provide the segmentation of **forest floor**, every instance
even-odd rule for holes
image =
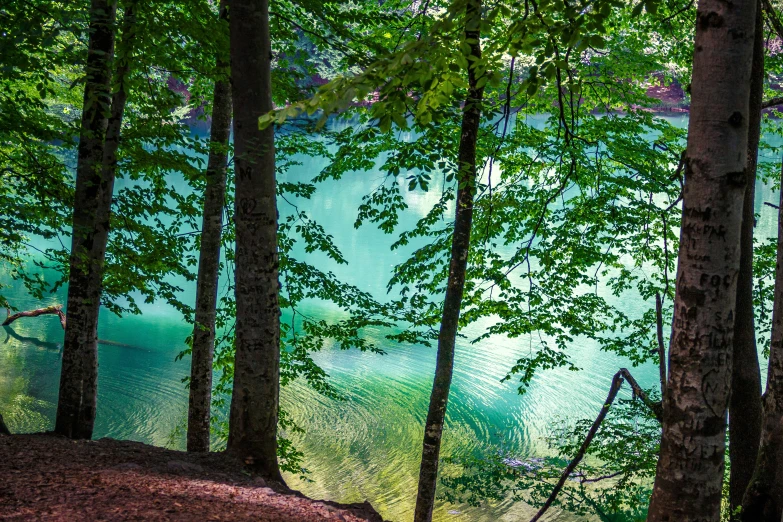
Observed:
[[[348,505],[312,500],[282,487],[270,484],[239,471],[239,464],[221,453],[192,454],[155,447],[136,442],[103,439],[96,441],[74,441],[48,434],[0,436],[0,521],[96,521],[133,520],[156,521],[263,521],[298,522],[335,521],[354,522],[383,520],[368,503]]]

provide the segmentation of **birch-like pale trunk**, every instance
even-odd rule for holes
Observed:
[[[737,294],[743,202],[746,188],[750,83],[756,16],[757,0],[740,0],[730,3],[714,0],[700,0],[697,11],[690,111],[683,196],[683,211],[666,400],[660,453],[648,517],[649,522],[716,522],[720,519],[727,413],[731,384],[735,310]]]

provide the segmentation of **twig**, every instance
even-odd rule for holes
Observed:
[[[656,293],[656,315],[657,337],[658,344],[659,364],[661,395],[662,399],[665,399],[666,393],[667,374],[666,365],[666,352],[664,343],[663,330],[662,307],[662,301],[660,293]]]
[[[625,472],[623,471],[618,471],[613,473],[592,478],[589,478],[583,474],[580,480],[580,484],[590,483],[594,483],[613,478],[619,476]]]

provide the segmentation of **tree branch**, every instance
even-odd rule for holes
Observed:
[[[62,311],[62,305],[59,304],[28,311],[19,312],[12,315],[10,309],[7,308],[7,317],[1,326],[8,326],[16,320],[23,317],[36,317],[42,315],[53,315],[55,314],[59,316],[62,328],[65,329],[65,315]]]
[[[776,97],[762,102],[761,107],[762,109],[766,109],[777,106],[782,105],[783,105],[783,97]]]
[[[666,393],[667,374],[666,365],[666,352],[664,343],[663,330],[662,307],[662,301],[660,293],[656,293],[656,316],[657,338],[658,343],[659,365],[661,396],[664,400]]]
[[[623,368],[614,375],[607,398],[576,455],[563,472],[555,487],[543,506],[539,510],[529,522],[536,522],[541,518],[552,504],[568,478],[585,455],[585,453],[598,430],[617,394],[623,382]]]
[[[592,425],[585,439],[574,457],[563,472],[548,499],[529,522],[537,522],[545,513],[554,502],[566,481],[581,461],[607,414],[625,378],[632,388],[635,397],[639,397],[645,405],[649,407],[660,423],[662,419],[662,403],[651,401],[644,391],[626,368],[621,368],[613,377],[607,398],[601,410]],[[610,478],[610,476],[605,476],[600,478]],[[590,480],[583,480],[584,483]]]
[[[34,310],[21,312],[12,315],[7,307],[7,317],[1,326],[8,326],[16,320],[22,317],[36,317],[42,315],[51,315],[55,314],[59,316],[61,326],[64,331],[66,327],[66,315],[62,310],[63,305],[59,304]],[[97,339],[98,344],[106,345],[130,348],[135,348],[134,345],[112,341]],[[31,342],[36,343],[37,340],[19,336],[13,333],[14,337],[25,342]],[[6,332],[13,332],[13,329],[9,328]],[[55,347],[56,345],[51,346]]]
[[[767,16],[767,20],[770,22],[773,27],[779,38],[783,39],[783,25],[777,15],[770,1],[771,0],[761,0],[762,5],[763,9]],[[763,103],[761,108],[766,108]],[[783,103],[783,101],[776,103],[778,104]]]
[[[653,413],[658,421],[662,423],[662,403],[651,400],[644,390],[643,390],[627,368],[621,368],[618,373],[622,375],[632,388],[634,398],[639,398]]]

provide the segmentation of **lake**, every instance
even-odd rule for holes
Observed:
[[[384,517],[398,522],[412,518],[424,420],[434,368],[435,349],[389,343],[378,330],[365,332],[388,353],[383,355],[327,348],[315,357],[347,400],[337,401],[322,397],[299,382],[282,389],[282,403],[307,433],[293,437],[297,448],[304,452],[310,482],[286,475],[289,485],[312,497],[347,502],[369,500]],[[516,360],[530,349],[527,340],[497,337],[475,344],[459,340],[442,456],[461,448],[479,447],[501,439],[521,459],[540,456],[547,450],[543,439],[554,418],[592,418],[598,412],[616,370],[631,363],[620,357],[600,351],[594,342],[578,339],[573,342],[573,360],[580,372],[559,369],[539,372],[526,395],[519,396],[515,380],[500,382]],[[130,346],[101,345],[99,349],[99,394],[95,436],[128,439],[183,449],[186,413],[187,395],[182,379],[189,374],[189,358],[174,361],[191,329],[176,311],[164,304],[143,304],[143,315],[118,318],[104,310],[100,317],[99,338]],[[53,430],[63,333],[55,315],[21,320],[0,332],[0,409],[13,432]],[[383,297],[392,266],[403,260],[407,251],[388,250],[395,238],[367,225],[355,231],[356,209],[362,198],[380,183],[381,173],[367,171],[324,183],[304,208],[312,218],[324,225],[350,264],[339,266],[315,254],[309,261],[334,272],[338,278]],[[534,512],[528,505],[501,503],[475,508],[440,503],[436,509],[435,520],[518,520]],[[4,293],[19,310],[66,302],[64,289],[42,302],[29,297],[21,286],[0,272],[0,283],[11,285]],[[776,235],[776,214],[764,201],[777,202],[777,194],[765,187],[758,187],[756,209],[761,216],[755,233],[761,238]],[[402,225],[409,225],[424,214],[437,198],[438,186],[426,193],[402,191],[409,209]],[[287,180],[308,180],[326,164],[324,160],[310,159],[285,175]],[[643,387],[657,386],[658,367],[651,364],[631,370]],[[625,297],[624,310],[634,316],[652,304]],[[336,311],[313,303],[308,312],[326,318]],[[194,300],[195,288],[189,283],[184,298]],[[469,336],[481,331],[481,323],[464,332]],[[290,211],[284,201],[280,202],[281,216]],[[674,117],[671,121],[684,126],[686,119]],[[566,514],[551,520],[574,520]],[[620,396],[631,397],[625,387]]]

